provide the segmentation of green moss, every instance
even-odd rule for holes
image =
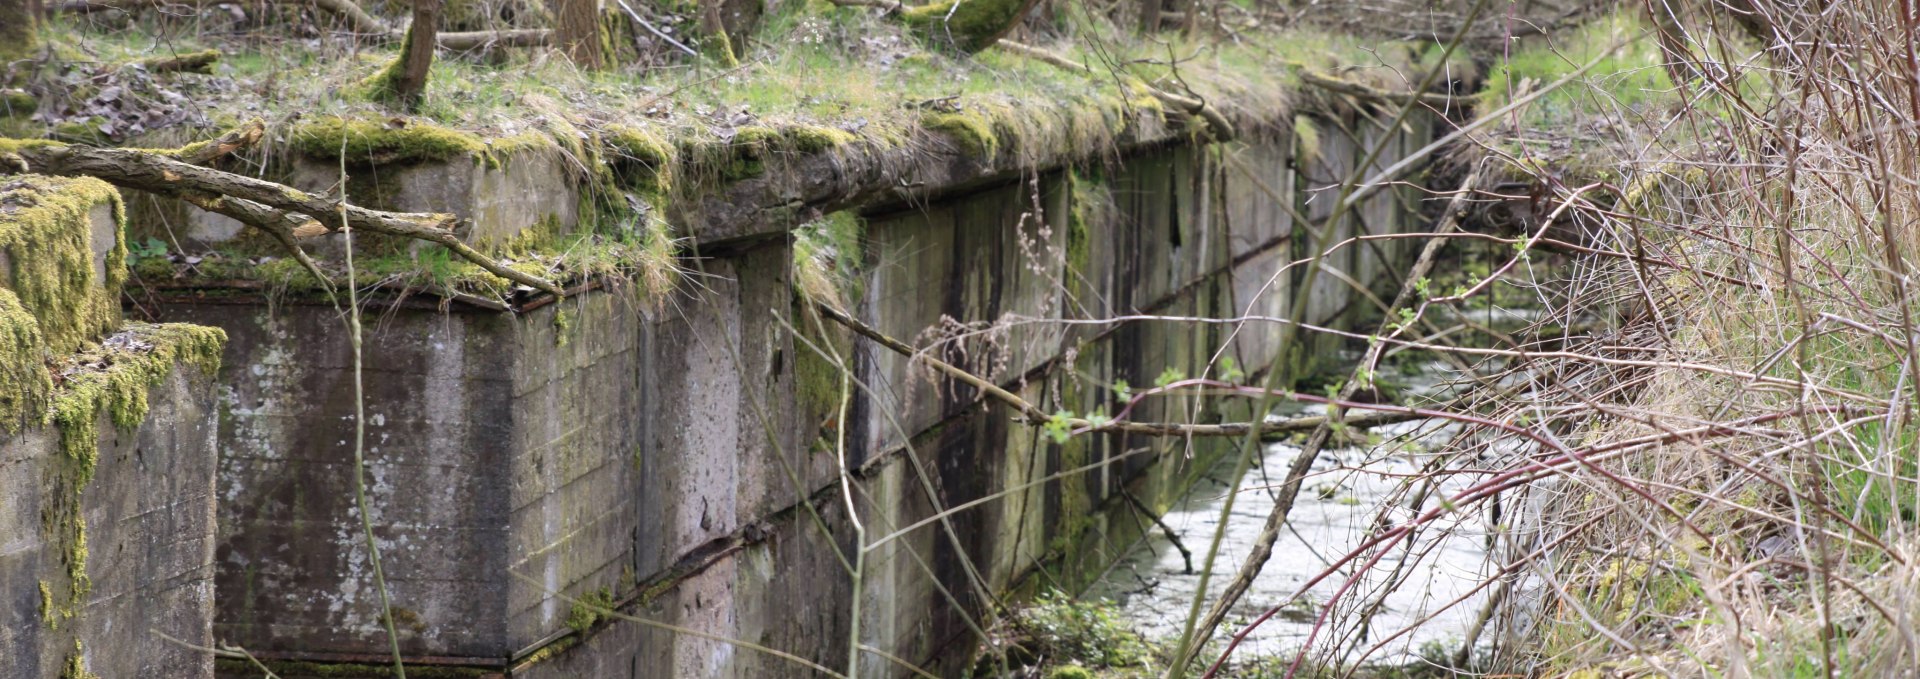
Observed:
[[[809,325],[802,328],[803,335],[813,346],[808,346],[806,342],[796,342],[794,349],[796,356],[793,367],[797,400],[805,416],[820,421],[835,421],[843,394],[840,371],[831,360],[819,352],[832,350],[827,343],[835,340],[821,336],[819,330]],[[843,341],[831,348],[848,347]]]
[[[817,153],[853,143],[858,139],[853,134],[836,128],[811,125],[796,125],[786,130],[795,150],[805,153]]]
[[[740,63],[734,49],[730,38],[725,30],[715,30],[701,41],[700,48],[703,53],[720,65],[726,68],[733,68],[738,67]]]
[[[672,171],[677,156],[675,147],[647,129],[617,123],[605,126],[600,132],[607,159],[618,184],[658,197],[663,197],[672,188]]]
[[[0,93],[0,118],[11,117],[25,117],[30,115],[37,109],[38,101],[32,94],[23,90],[13,89],[2,89]]]
[[[1110,190],[1098,176],[1077,170],[1067,174],[1069,197],[1069,213],[1066,256],[1068,267],[1077,274],[1075,282],[1084,285],[1092,285],[1085,275],[1090,273],[1091,261],[1092,231],[1110,219],[1114,205]]]
[[[490,156],[488,144],[477,135],[414,120],[397,127],[381,121],[329,116],[299,124],[290,133],[290,145],[310,158],[334,160],[345,158],[348,162],[386,164],[446,160],[466,155],[485,162]]]
[[[951,46],[963,52],[972,53],[986,49],[1013,28],[1032,6],[1035,0],[942,0],[933,4],[906,9],[900,13],[901,18],[932,44]]]
[[[17,153],[23,150],[56,146],[60,146],[62,142],[46,139],[31,139],[0,137],[0,155],[11,153]]]
[[[18,431],[22,425],[37,422],[46,409],[52,385],[51,374],[46,368],[46,355],[42,346],[38,322],[20,303],[11,291],[0,287],[0,432],[11,434]]]
[[[94,145],[112,145],[113,137],[103,132],[101,126],[105,119],[97,116],[63,121],[54,124],[47,135],[53,139],[67,142]]]
[[[376,72],[358,84],[359,94],[371,100],[390,103],[397,101],[399,81],[403,77],[405,57],[410,52],[415,36],[410,26],[405,34],[397,56]]]
[[[570,342],[571,332],[574,325],[574,319],[572,313],[564,309],[556,311],[553,321],[557,346],[564,347]]]
[[[1047,675],[1048,679],[1095,679],[1095,675],[1090,670],[1078,666],[1070,665],[1055,668]]]
[[[47,354],[67,354],[112,328],[119,319],[118,294],[125,277],[126,249],[119,236],[124,229],[124,207],[116,190],[102,181],[88,178],[60,178],[25,175],[0,182],[0,251],[5,253],[13,270],[3,286],[11,288],[21,308],[36,319],[40,341]],[[101,205],[110,206],[115,224],[114,243],[106,245],[105,278],[96,269],[91,212]],[[13,318],[14,334],[18,339],[18,317]]]
[[[730,139],[681,139],[678,144],[678,154],[696,184],[702,179],[719,182],[734,182],[758,176],[765,172],[767,160],[773,152],[784,146],[785,137],[774,128],[763,126],[749,126],[736,129]]]
[[[1297,114],[1294,118],[1293,130],[1295,139],[1294,150],[1296,162],[1303,165],[1319,161],[1322,153],[1321,148],[1321,137],[1319,127],[1311,117]]]
[[[992,159],[1000,151],[1000,141],[994,131],[993,121],[977,113],[964,112],[960,113],[930,113],[921,117],[921,124],[926,128],[946,133],[957,141],[963,150],[974,156],[985,159]]]
[[[0,64],[27,58],[35,52],[38,46],[38,34],[39,24],[35,3],[19,2],[0,3]]]
[[[613,601],[612,592],[605,587],[583,595],[574,602],[565,624],[576,633],[583,633],[601,621],[609,619],[608,612],[612,609]]]
[[[222,329],[182,324],[130,324],[109,346],[89,349],[68,362],[74,367],[64,372],[66,379],[51,395],[52,404],[46,421],[58,427],[61,463],[49,485],[53,499],[43,516],[49,544],[57,546],[67,577],[64,596],[52,596],[42,612],[45,622],[54,627],[75,616],[91,585],[86,570],[88,556],[86,524],[80,510],[82,490],[91,482],[98,464],[99,422],[103,415],[122,430],[132,430],[145,420],[149,406],[148,392],[181,366],[189,366],[210,377],[217,372],[226,337]]]
[[[515,668],[515,672],[555,658],[579,644],[579,639],[575,637],[566,637],[542,647],[525,657]]]
[[[485,244],[483,249],[500,258],[507,267],[564,284],[600,277],[622,279],[638,283],[636,288],[650,300],[662,299],[679,278],[673,247],[664,222],[651,218],[638,228],[611,234],[565,229],[555,220],[533,227],[526,235]],[[400,251],[355,259],[355,277],[362,281],[382,281],[385,286],[439,294],[456,293],[498,300],[511,299],[517,285],[439,247],[412,251]],[[317,296],[324,299],[322,283],[292,258],[255,259],[247,250],[208,252],[189,272],[180,265],[163,260],[143,261],[135,272],[144,285],[179,285],[176,274],[186,274],[198,281],[255,281],[266,283],[269,295]],[[346,273],[341,263],[322,261],[319,265],[336,281],[345,280]]]
[[[85,666],[83,647],[79,639],[75,639],[73,652],[67,657],[58,679],[100,679],[99,675],[92,672]]]

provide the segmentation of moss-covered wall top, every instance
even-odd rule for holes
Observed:
[[[23,309],[35,319],[45,351],[57,354],[73,352],[85,342],[101,336],[118,324],[118,297],[125,274],[126,249],[119,236],[123,210],[118,193],[107,183],[90,178],[61,178],[27,175],[0,180],[0,253],[5,257],[0,269],[0,286],[11,291]],[[111,213],[110,243],[97,243],[95,213],[104,210]]]

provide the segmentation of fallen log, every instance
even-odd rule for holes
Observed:
[[[300,254],[293,238],[337,232],[345,228],[436,243],[496,276],[559,296],[566,294],[559,286],[542,278],[507,267],[462,242],[453,230],[460,220],[453,214],[388,212],[356,206],[337,198],[311,193],[281,184],[193,164],[182,159],[207,161],[259,141],[265,125],[256,119],[214,141],[170,151],[88,147],[49,142],[13,145],[0,159],[0,168],[50,175],[94,177],[115,185],[184,200],[203,209],[225,215],[262,230]]]
[[[1373,102],[1400,105],[1414,102],[1437,108],[1443,108],[1456,104],[1455,98],[1448,94],[1433,92],[1418,92],[1389,90],[1319,72],[1303,67],[1299,72],[1304,83],[1334,92]]]
[[[470,51],[492,46],[541,46],[551,43],[551,31],[547,29],[504,29],[498,30],[439,33],[435,42],[441,48],[456,51]],[[398,42],[404,39],[404,28],[394,26],[371,14],[350,0],[276,0],[280,2],[310,3],[317,9],[344,19],[355,34],[379,42]],[[173,6],[199,7],[220,4],[226,0],[67,0],[50,6],[48,11],[81,14],[115,10],[126,11]]]
[[[143,59],[137,62],[143,68],[151,73],[185,72],[211,75],[213,66],[222,55],[218,50],[207,50]]]

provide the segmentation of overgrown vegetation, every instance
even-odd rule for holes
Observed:
[[[1348,409],[1411,413],[1389,373],[1410,356],[1452,360],[1466,394],[1412,414],[1454,427],[1444,445],[1420,446],[1420,463],[1352,552],[1323,557],[1344,598],[1306,605],[1312,632],[1296,656],[1238,661],[1219,638],[1202,658],[1241,676],[1444,673],[1879,676],[1915,667],[1920,651],[1908,630],[1919,497],[1914,394],[1920,363],[1910,268],[1920,210],[1913,36],[1893,33],[1913,19],[1891,2],[1834,3],[1819,12],[1772,0],[1687,6],[1685,17],[1599,11],[1583,25],[1501,44],[1472,104],[1493,123],[1476,129],[1427,180],[1464,179],[1438,225],[1471,213],[1474,230],[1424,235],[1473,241],[1443,272],[1409,279],[1373,334],[1312,327],[1379,351],[1344,376],[1318,383],[1273,364],[1259,389],[1224,350],[1196,377],[1171,366],[1155,384],[1061,388],[1057,402],[1203,397],[1325,404],[1331,415],[1294,442],[1382,443],[1338,419]],[[1286,331],[1297,327],[1322,263],[1347,286],[1382,239],[1318,243],[1303,213],[1346,215],[1348,197],[1405,180],[1321,151],[1324,147],[1382,148],[1368,130],[1440,91],[1405,92],[1411,77],[1461,67],[1441,88],[1467,85],[1479,71],[1422,46],[1261,26],[1264,7],[1217,2],[1208,15],[1158,5],[1148,23],[1184,22],[1181,32],[1139,36],[1112,11],[1059,2],[1032,20],[1028,0],[976,0],[921,5],[781,3],[750,32],[703,25],[697,48],[611,29],[601,49],[619,55],[635,37],[651,42],[602,68],[582,68],[548,50],[502,50],[438,60],[412,117],[396,117],[387,100],[393,50],[377,42],[251,43],[139,15],[53,25],[33,78],[2,81],[0,161],[11,172],[51,140],[150,145],[171,159],[197,156],[193,142],[257,114],[269,120],[266,142],[203,161],[287,180],[316,166],[346,168],[330,199],[393,207],[404,190],[390,174],[427,166],[496,179],[539,156],[557,159],[575,208],[470,241],[484,261],[402,237],[362,241],[350,279],[391,290],[524,302],[527,276],[568,285],[632,281],[657,306],[682,279],[679,245],[698,234],[697,209],[739,187],[843,181],[848,168],[875,174],[861,190],[911,202],[918,188],[890,174],[925,159],[1028,174],[1070,160],[1062,270],[1083,275],[1118,200],[1099,167],[1125,142],[1203,137],[1206,125],[1159,93],[1205,100],[1257,141],[1291,136],[1294,166],[1340,174],[1284,208],[1303,273]],[[77,493],[95,471],[99,421],[130,428],[146,415],[145,393],[175,365],[217,362],[218,331],[137,325],[112,339],[126,246],[91,242],[90,213],[125,211],[105,183],[24,175],[0,184],[0,243],[10,266],[0,297],[0,415],[7,430],[52,423],[62,430],[60,492]],[[179,224],[137,224],[132,266],[141,283],[160,290],[244,283],[295,294],[331,293],[346,264],[289,257],[287,242],[330,248],[327,231],[220,239]],[[853,328],[821,323],[810,304],[856,309],[872,265],[863,221],[843,205],[785,194],[748,210],[787,231],[798,337],[852,356]],[[1014,614],[985,673],[1012,664],[1055,679],[1156,674],[1169,659],[1101,604],[1048,593]],[[1423,647],[1415,663],[1390,671],[1369,663],[1400,631],[1374,628],[1384,597],[1441,541],[1472,532],[1492,549],[1483,613],[1459,648]],[[821,421],[814,451],[844,457],[850,379],[816,352],[797,349],[791,372],[804,418]],[[1026,404],[1017,415],[1062,467],[1089,464],[1088,436],[1115,422],[1100,405],[1083,414]],[[47,518],[63,544],[67,580],[39,582],[45,622],[62,624],[87,592],[85,523],[70,503]],[[1083,485],[1057,495],[1052,551],[1073,549],[1097,503]],[[155,44],[223,50],[213,73],[145,74]],[[1394,90],[1376,100],[1301,86],[1307,68]],[[577,633],[601,623],[613,591],[585,595],[564,622]],[[1516,325],[1492,322],[1492,311],[1533,304],[1545,311]],[[477,25],[511,2],[448,8]],[[996,49],[1011,24],[1043,53]],[[1241,147],[1214,144],[1202,152],[1237,170]],[[858,627],[851,639],[850,675],[861,667]],[[155,101],[152,117],[118,101]],[[980,319],[942,319],[975,334]],[[1300,610],[1303,592],[1270,611]],[[1080,294],[1092,283],[1048,280]]]
[[[1504,80],[1539,82],[1598,60],[1591,76],[1517,114],[1517,130],[1530,130],[1533,156],[1511,144],[1487,143],[1505,171],[1548,187],[1576,230],[1552,233],[1598,251],[1578,258],[1569,284],[1534,279],[1558,325],[1591,329],[1562,335],[1571,355],[1505,375],[1530,380],[1535,402],[1496,410],[1495,417],[1566,433],[1587,459],[1575,466],[1567,456],[1552,473],[1565,481],[1516,490],[1512,502],[1541,502],[1542,514],[1508,526],[1506,560],[1555,544],[1543,578],[1501,584],[1540,593],[1538,624],[1524,624],[1517,602],[1494,618],[1506,626],[1501,661],[1507,670],[1591,676],[1638,672],[1692,676],[1890,676],[1912,666],[1920,651],[1902,631],[1911,588],[1914,366],[1910,227],[1920,210],[1909,191],[1889,188],[1914,173],[1911,139],[1894,131],[1913,120],[1904,82],[1911,69],[1876,70],[1909,48],[1870,38],[1899,11],[1890,3],[1852,3],[1814,16],[1792,3],[1754,2],[1750,13],[1730,18],[1703,10],[1678,17],[1687,34],[1659,36],[1658,24],[1609,18],[1546,46],[1521,50],[1488,81],[1491,101],[1508,96]],[[1576,196],[1573,187],[1597,179],[1607,183]],[[1626,43],[1611,57],[1599,46]]]

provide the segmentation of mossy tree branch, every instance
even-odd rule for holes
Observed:
[[[215,141],[174,151],[159,151],[75,146],[56,143],[20,144],[7,153],[4,166],[47,175],[94,177],[118,186],[184,200],[201,208],[225,215],[261,230],[298,253],[294,238],[332,233],[346,227],[372,233],[437,243],[493,275],[558,296],[566,296],[559,286],[540,277],[510,268],[463,243],[454,232],[458,217],[443,213],[404,213],[375,210],[272,182],[183,162],[182,158],[208,160],[259,141],[265,126],[256,119]],[[293,255],[311,270],[318,271],[301,253]]]
[[[152,73],[184,72],[210,75],[213,71],[213,67],[222,55],[219,50],[209,49],[200,51],[174,54],[166,56],[143,59],[138,62],[143,68]]]

